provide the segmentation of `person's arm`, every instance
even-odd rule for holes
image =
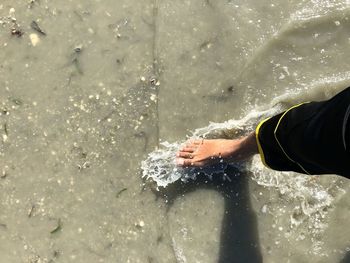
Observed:
[[[258,148],[258,146],[256,138],[256,134],[257,133],[253,132],[248,135],[249,136],[242,137],[239,141],[239,147],[237,148],[237,152],[231,157],[230,161],[242,161],[248,159],[254,155],[255,154],[259,153]]]
[[[293,171],[308,174],[337,174],[350,178],[350,87],[327,101],[305,103],[296,105],[285,111],[268,119],[261,121],[254,132],[242,138],[231,140],[197,140],[188,142],[177,154],[176,162],[180,166],[192,166],[199,167],[214,164],[220,162],[235,162],[244,161],[259,152],[263,163],[271,169],[282,171]]]
[[[349,118],[350,112],[350,88],[348,88],[326,101],[303,103],[292,107],[286,111],[261,122],[256,129],[256,135],[259,150],[263,163],[268,167],[275,170],[286,171],[293,171],[308,174],[337,174],[350,178],[350,152],[347,146],[350,140],[350,122]]]
[[[243,161],[249,158],[254,154],[258,153],[257,141],[256,140],[255,132],[253,132],[247,136],[242,137],[238,139],[228,140],[224,139],[206,140],[207,139],[189,141],[183,148],[178,151],[176,161],[179,166],[185,166],[200,167],[209,165],[214,164],[220,162],[228,162],[226,163],[234,162]]]

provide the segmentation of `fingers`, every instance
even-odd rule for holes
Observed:
[[[176,159],[176,163],[178,166],[187,167],[197,167],[201,166],[201,163],[200,162],[196,162],[191,159],[178,158]]]
[[[204,139],[192,139],[194,140],[190,140],[186,143],[186,147],[198,147],[198,146],[203,144],[204,143]]]
[[[194,153],[192,152],[196,151],[197,148],[191,147],[187,147],[187,146],[183,148],[182,147],[181,152],[185,152]]]
[[[181,151],[188,152],[193,152],[197,150],[199,146],[203,144],[204,143],[204,139],[196,139],[198,140],[193,140],[186,143],[186,144],[181,150]]]
[[[202,162],[199,162],[192,159],[195,158],[195,153],[204,142],[204,139],[197,139],[187,142],[186,144],[176,155],[176,162],[178,166],[189,167],[199,167],[203,165]]]
[[[191,159],[184,159],[184,163],[183,166],[194,166],[195,165],[195,161],[194,163]]]
[[[196,145],[200,145],[204,143],[204,139],[195,139],[197,140],[193,140],[192,143],[192,144]]]
[[[205,164],[201,161],[196,161],[192,159],[187,159],[183,158],[179,157],[181,158],[176,158],[176,163],[177,165],[185,168],[194,167],[203,167],[204,165]]]
[[[186,159],[180,158],[176,158],[176,164],[179,166],[184,166],[185,160]]]
[[[179,157],[187,159],[193,159],[194,156],[192,152],[178,152],[177,155],[177,157]]]

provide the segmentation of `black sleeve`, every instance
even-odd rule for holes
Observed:
[[[283,171],[293,171],[308,174],[337,174],[350,178],[350,104],[350,88],[347,88],[329,100],[325,101],[303,103],[295,106],[280,114],[260,122],[256,129],[256,137],[261,158],[265,165],[273,169]]]

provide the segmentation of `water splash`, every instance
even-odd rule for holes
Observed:
[[[263,166],[258,158],[254,158],[249,168],[253,175],[253,180],[260,185],[277,190],[281,198],[281,202],[287,202],[292,209],[290,210],[280,209],[283,205],[275,205],[264,208],[277,218],[283,218],[287,215],[289,219],[288,231],[283,236],[289,240],[298,241],[302,241],[309,238],[312,244],[309,250],[309,254],[320,256],[327,256],[322,249],[324,245],[323,239],[323,235],[328,226],[328,215],[332,210],[335,197],[330,193],[329,189],[321,184],[313,177],[308,176],[291,172],[279,172],[270,170]],[[274,201],[275,204],[280,201]],[[345,194],[343,192],[339,194]]]
[[[339,187],[333,194],[328,188],[309,176],[290,172],[279,172],[268,169],[262,165],[259,156],[255,156],[251,162],[245,164],[240,168],[250,171],[253,179],[258,185],[275,189],[281,197],[281,200],[273,200],[274,204],[268,207],[264,207],[265,213],[267,210],[277,218],[283,218],[289,220],[289,225],[284,233],[284,237],[291,241],[297,241],[310,240],[312,245],[309,251],[310,254],[320,256],[327,256],[323,249],[324,245],[323,240],[324,233],[328,226],[328,215],[332,210],[335,196],[342,196],[345,192]],[[257,109],[252,111],[243,118],[239,120],[230,120],[223,123],[211,123],[206,127],[196,129],[189,137],[189,139],[206,138],[236,138],[249,133],[254,129],[260,120],[278,113],[305,98],[312,97],[317,93],[320,100],[325,99],[330,97],[342,89],[339,85],[333,85],[333,89],[329,89],[327,80],[325,80],[323,87],[317,83],[307,90],[301,90],[300,94],[286,94],[273,100],[268,110]],[[161,143],[161,147],[149,154],[148,158],[142,162],[143,177],[156,183],[158,187],[166,187],[178,180],[185,182],[189,180],[195,180],[199,173],[205,173],[210,180],[213,174],[218,173],[224,174],[226,166],[224,163],[209,169],[202,169],[194,168],[186,169],[176,166],[175,159],[175,154],[185,141],[171,143],[167,142]],[[292,209],[281,209],[284,205],[278,202],[287,202]],[[335,77],[339,80],[340,76]]]
[[[147,159],[141,163],[142,177],[148,179],[152,180],[156,183],[158,187],[165,187],[178,180],[185,182],[189,180],[195,180],[200,173],[205,173],[210,179],[213,174],[223,173],[228,165],[224,163],[209,167],[203,168],[182,168],[176,165],[176,153],[185,142],[185,141],[172,143],[164,142],[160,143],[160,148],[150,153]],[[282,109],[276,107],[269,110],[263,111],[253,111],[242,119],[238,120],[232,120],[222,123],[211,123],[206,127],[196,129],[188,139],[209,138],[236,138],[252,131],[259,120],[275,114]],[[242,164],[235,164],[236,166],[240,166]]]

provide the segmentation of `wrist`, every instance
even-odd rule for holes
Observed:
[[[240,160],[245,160],[258,153],[258,148],[255,135],[255,132],[253,132],[246,136],[240,139],[238,154],[240,156],[238,156]]]

